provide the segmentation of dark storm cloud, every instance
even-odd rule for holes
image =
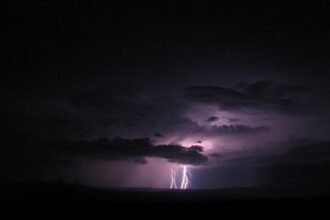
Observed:
[[[239,134],[253,134],[258,133],[269,132],[270,128],[266,126],[252,126],[240,124],[221,125],[217,125],[207,126],[199,125],[198,123],[186,118],[182,118],[182,120],[178,123],[179,125],[178,129],[179,131],[180,132],[192,134],[202,134],[208,136],[232,135]]]
[[[145,115],[146,109],[150,108],[150,103],[146,102],[143,98],[141,92],[137,87],[130,86],[124,87],[126,86],[105,86],[94,90],[86,92],[79,93],[69,97],[70,103],[75,107],[80,110],[96,111],[102,114],[106,114],[109,124],[131,127],[140,124],[143,117]]]
[[[268,132],[269,130],[270,129],[266,126],[259,126],[253,127],[245,125],[235,124],[237,125],[231,125],[213,126],[211,128],[211,132],[217,134],[233,134],[250,133],[257,133]]]
[[[165,137],[163,135],[157,132],[158,133],[156,133],[153,135],[158,138]]]
[[[170,94],[170,96],[166,93],[151,91],[145,88],[133,87],[128,88],[115,86],[107,86],[84,93],[81,93],[70,97],[70,103],[80,111],[94,111],[96,115],[101,115],[106,119],[103,121],[108,123],[108,130],[115,132],[122,128],[133,129],[133,133],[140,132],[138,136],[148,136],[153,135],[158,138],[163,136],[167,136],[171,133],[184,135],[193,134],[213,135],[215,136],[220,135],[267,132],[269,128],[265,126],[252,127],[248,125],[237,124],[233,125],[226,125],[202,126],[188,118],[183,117],[183,113],[190,107],[180,99],[179,93]],[[215,116],[211,116],[207,120],[211,122],[219,119]],[[118,133],[120,136],[122,133]]]
[[[176,102],[178,102],[178,94],[174,93],[170,90],[159,90],[147,86],[131,84],[127,85],[124,84],[120,85],[108,85],[84,92],[77,93],[68,97],[70,103],[76,108],[82,110],[94,110],[107,115],[113,115],[122,117],[127,116],[138,119],[148,116],[150,112],[154,114],[166,106],[171,106],[171,109],[162,110],[164,111],[171,112],[171,110],[177,111],[182,106]],[[139,124],[141,121],[137,121]]]
[[[210,116],[207,120],[206,118],[206,122],[212,122],[217,121],[220,119],[218,117],[214,116]]]
[[[93,112],[94,115],[104,117],[108,125],[109,129],[116,130],[119,128],[129,129],[142,132],[141,136],[148,136],[152,135],[156,132],[161,133],[169,127],[179,122],[182,114],[188,107],[183,101],[179,99],[178,93],[173,92],[170,90],[162,90],[152,89],[141,86],[105,86],[98,89],[70,96],[69,101],[76,110],[82,112]]]
[[[137,137],[150,136],[157,132],[163,135],[169,130],[179,123],[179,119],[187,106],[177,98],[177,93],[169,91],[156,90],[137,85],[118,85],[106,84],[106,86],[95,86],[91,88],[82,88],[72,91],[69,89],[64,90],[56,89],[56,95],[51,96],[43,93],[36,95],[26,93],[27,98],[22,98],[16,101],[4,116],[6,120],[6,126],[14,130],[28,133],[32,133],[40,138],[47,139],[75,139],[83,136],[87,138],[114,137],[118,135],[132,136]]]
[[[259,159],[260,163],[264,163],[265,165],[259,168],[263,183],[268,186],[287,187],[294,187],[303,188],[305,187],[312,188],[317,191],[329,190],[330,178],[329,170],[330,168],[330,141],[317,142],[309,141],[309,143],[300,143],[291,147],[287,152],[276,156],[271,156],[268,158]]]
[[[128,137],[140,137],[153,135],[157,138],[178,135],[184,136],[194,134],[209,135],[216,136],[220,135],[241,134],[267,132],[269,129],[265,126],[252,127],[248,125],[239,124],[229,125],[202,126],[188,118],[183,117],[183,113],[190,107],[179,99],[179,93],[157,92],[136,86],[104,86],[84,92],[78,92],[73,95],[65,95],[62,99],[58,98],[56,103],[51,103],[52,108],[43,108],[42,103],[47,103],[48,99],[42,98],[38,101],[25,103],[24,106],[29,105],[34,105],[35,112],[24,112],[24,109],[14,109],[6,115],[8,128],[10,126],[14,133],[18,131],[24,132],[41,139],[55,140],[84,138],[85,139],[105,137],[114,137],[118,135],[124,135]],[[217,120],[216,116],[211,116],[209,120]]]
[[[146,163],[144,157],[155,157],[164,158],[171,162],[183,164],[192,164],[196,165],[204,163],[207,161],[207,157],[200,153],[204,149],[200,146],[191,146],[189,149],[179,145],[153,145],[149,138],[131,139],[125,139],[118,137],[111,140],[106,138],[102,139],[86,141],[87,140],[73,141],[68,141],[52,143],[53,148],[59,149],[64,153],[70,153],[90,158],[94,158],[106,160],[128,160],[139,163],[140,162]]]
[[[288,115],[303,115],[312,113],[312,109],[306,99],[309,88],[305,86],[285,84],[279,84],[269,81],[261,81],[250,84],[246,83],[241,83],[236,86],[236,88],[228,88],[217,86],[195,86],[186,88],[184,94],[186,99],[190,101],[211,104],[216,104],[221,110],[236,111],[242,111],[246,110],[270,112],[275,112]]]
[[[302,140],[295,144],[291,146],[287,152],[278,156],[275,156],[273,160],[275,164],[276,163],[314,163],[325,162],[330,163],[330,142],[326,142],[316,141],[305,139],[306,140]]]
[[[317,141],[306,139],[298,139],[296,140],[290,141],[290,143],[285,142],[281,143],[282,147],[286,147],[288,149],[283,152],[274,152],[271,154],[264,154],[257,151],[243,152],[236,153],[232,154],[220,154],[218,153],[210,154],[210,156],[221,158],[233,165],[242,164],[246,164],[263,166],[284,165],[302,164],[321,163],[330,163],[330,142],[326,141]]]
[[[330,168],[330,141],[318,141],[306,139],[298,139],[296,140],[291,140],[290,143],[286,142],[281,143],[280,146],[287,150],[277,150],[270,152],[261,152],[257,150],[253,150],[237,152],[225,153],[221,152],[208,154],[208,156],[221,165],[218,168],[220,173],[222,168],[226,167],[239,169],[249,167],[255,169],[259,177],[259,183],[262,186],[273,187],[306,188],[312,189],[316,191],[321,190],[319,191],[329,190],[330,178],[329,170]]]

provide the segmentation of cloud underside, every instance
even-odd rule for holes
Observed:
[[[111,140],[109,139],[103,139],[88,141],[84,140],[76,141],[67,141],[52,143],[53,147],[62,151],[62,152],[82,156],[89,158],[93,158],[105,160],[126,160],[144,164],[147,163],[145,157],[155,157],[167,159],[170,162],[184,164],[198,165],[206,162],[209,158],[202,154],[202,146],[193,146],[188,148],[178,145],[153,145],[149,138],[131,139],[125,139],[118,137]]]
[[[299,142],[301,143],[290,144],[287,150],[283,152],[279,152],[271,154],[266,154],[255,152],[242,152],[237,155],[229,155],[218,153],[214,153],[208,155],[215,158],[216,158],[231,165],[247,165],[270,166],[288,166],[300,164],[307,164],[305,165],[316,163],[330,163],[330,141],[316,141],[305,139]]]
[[[250,111],[275,112],[287,115],[304,115],[312,113],[312,109],[307,103],[306,96],[309,90],[307,87],[298,85],[278,84],[268,81],[262,81],[250,84],[243,83],[238,85],[235,89],[216,86],[194,86],[186,88],[184,92],[185,98],[190,101],[208,104],[216,104],[221,110],[236,111]]]

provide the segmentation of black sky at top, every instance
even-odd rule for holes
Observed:
[[[15,77],[17,73],[21,79],[33,79],[33,84],[41,84],[45,81],[58,81],[80,77],[93,77],[97,74],[105,74],[110,77],[117,78],[118,72],[131,76],[142,75],[148,78],[155,74],[178,75],[173,69],[197,68],[203,65],[214,64],[231,68],[246,69],[269,65],[292,69],[291,74],[308,74],[308,69],[313,65],[315,75],[315,68],[328,68],[327,60],[329,55],[327,50],[329,33],[327,26],[327,7],[320,5],[312,6],[288,3],[282,5],[234,4],[221,4],[217,6],[205,5],[183,5],[179,6],[169,4],[158,7],[148,6],[127,6],[111,4],[103,5],[76,3],[78,4],[47,2],[14,4],[9,2],[5,4],[3,17],[5,41],[6,69]]]
[[[2,11],[3,35],[3,59],[1,87],[3,92],[4,111],[10,111],[12,100],[23,100],[27,97],[35,99],[41,96],[49,100],[56,99],[60,94],[70,96],[101,87],[105,84],[123,88],[133,88],[136,84],[161,89],[170,90],[178,87],[182,89],[186,87],[212,82],[216,86],[233,86],[228,81],[237,83],[248,79],[252,82],[263,80],[277,80],[294,83],[314,83],[313,87],[326,94],[328,90],[329,70],[329,47],[328,8],[326,4],[305,5],[301,3],[268,4],[244,3],[223,3],[218,5],[194,4],[173,5],[169,3],[162,5],[122,5],[111,3],[104,4],[88,3],[69,3],[40,1],[40,2],[5,3]],[[317,96],[316,99],[323,99],[322,104],[326,105],[326,96]]]

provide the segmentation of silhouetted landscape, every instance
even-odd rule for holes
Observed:
[[[153,211],[160,211],[162,216],[166,216],[170,217],[177,214],[196,217],[211,216],[218,213],[224,217],[244,217],[251,216],[255,217],[278,216],[316,216],[328,214],[328,205],[330,205],[330,196],[329,192],[323,192],[315,193],[315,190],[307,190],[252,188],[236,188],[205,190],[177,190],[155,189],[104,189],[94,188],[76,184],[40,183],[29,183],[31,184],[1,185],[1,202],[6,211],[11,211],[14,216],[46,216],[51,212],[56,216],[67,217],[72,215],[77,216],[91,216],[106,217],[109,213],[113,217],[127,217],[133,215],[141,217],[153,217]]]

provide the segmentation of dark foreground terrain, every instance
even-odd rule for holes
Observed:
[[[0,193],[1,205],[1,214],[9,216],[5,219],[18,218],[26,218],[30,217],[44,219],[82,218],[97,219],[103,218],[116,219],[150,218],[155,219],[189,219],[193,218],[200,219],[210,218],[215,219],[250,217],[264,219],[284,217],[308,217],[312,218],[330,216],[330,195],[325,192],[315,192],[315,190],[304,190],[248,188],[208,190],[183,190],[133,189],[117,190],[99,189],[76,185],[42,184],[26,184],[24,185],[2,185]]]

